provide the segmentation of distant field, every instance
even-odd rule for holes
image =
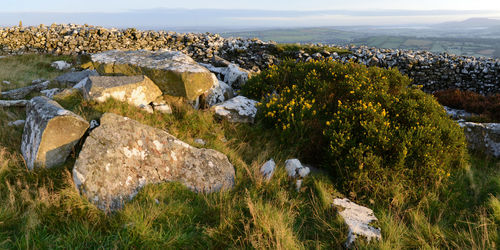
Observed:
[[[280,43],[317,43],[343,45],[351,44],[360,45],[365,45],[371,47],[397,49],[426,50],[436,53],[446,52],[452,54],[470,56],[500,58],[500,40],[495,38],[474,38],[440,37],[439,32],[431,33],[426,33],[426,36],[430,34],[434,37],[414,37],[406,35],[384,35],[373,32],[367,33],[358,30],[354,31],[349,31],[332,28],[300,28],[296,29],[281,29],[253,31],[222,33],[223,36],[229,37],[258,38],[267,41],[271,40]],[[407,34],[411,33],[406,30],[403,34]],[[416,35],[420,35],[417,31]]]

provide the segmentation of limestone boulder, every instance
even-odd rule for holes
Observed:
[[[75,145],[82,137],[88,128],[90,124],[81,117],[63,108],[56,102],[46,97],[36,97],[29,101],[26,110],[27,117],[22,137],[21,152],[29,169],[33,169],[36,167],[44,167],[49,168],[64,163],[66,159]]]
[[[194,100],[218,83],[217,80],[209,70],[195,62],[192,58],[178,51],[168,51],[164,50],[158,51],[148,51],[144,50],[134,51],[123,51],[113,50],[91,55],[93,66],[100,74],[115,75],[146,75],[157,84],[164,94],[176,96],[184,97],[191,101]]]
[[[464,132],[468,143],[468,147],[473,150],[482,152],[493,157],[500,158],[500,123],[485,123],[463,122],[459,122],[459,125],[464,128]]]
[[[199,149],[191,146],[162,130],[151,127],[125,117],[110,113],[106,113],[101,117],[100,126],[94,129],[87,138],[76,162],[73,171],[73,178],[78,190],[99,208],[106,211],[111,211],[121,208],[125,201],[132,199],[143,186],[148,184],[175,181],[183,184],[195,192],[212,192],[231,188],[234,184],[235,172],[233,167],[225,155],[217,151],[209,149]]]
[[[333,200],[333,205],[340,208],[339,214],[343,218],[349,229],[347,242],[345,244],[348,249],[355,241],[358,236],[364,237],[369,241],[373,239],[378,240],[382,238],[380,229],[372,226],[369,224],[377,220],[372,210],[366,207],[361,206],[353,202],[346,198],[342,199],[337,198]]]
[[[232,122],[243,123],[253,123],[257,112],[257,108],[256,106],[258,102],[254,100],[249,99],[243,96],[238,96],[221,103],[213,106],[212,109],[217,116],[228,119],[228,121]]]
[[[98,102],[104,102],[109,98],[113,98],[120,101],[128,103],[135,106],[148,105],[162,95],[161,91],[148,77],[140,75],[142,76],[90,76],[77,85],[82,90],[84,98],[97,101]]]
[[[221,103],[225,101],[234,97],[234,91],[229,85],[222,81],[217,81],[219,82],[215,85],[208,91],[203,95],[203,102],[202,106],[210,107],[219,103]]]

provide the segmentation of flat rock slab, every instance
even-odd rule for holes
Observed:
[[[192,58],[180,52],[174,51],[147,51],[143,50],[137,51],[122,51],[113,50],[91,55],[91,59],[94,67],[100,74],[123,75],[146,75],[158,85],[165,95],[185,97],[189,100],[194,100],[211,88],[217,83],[217,78],[209,70],[195,62]]]
[[[75,145],[82,137],[88,128],[90,124],[81,117],[63,108],[56,102],[46,97],[39,96],[32,99],[28,104],[26,108],[27,117],[22,137],[21,151],[28,167],[31,170],[37,167],[45,167],[49,168],[64,163],[66,159]]]
[[[238,96],[216,105],[211,108],[215,111],[215,114],[223,118],[226,118],[229,122],[246,123],[253,123],[257,112],[257,106],[256,108],[257,101],[249,99],[243,96]]]
[[[358,235],[364,237],[369,241],[373,239],[380,240],[381,238],[381,233],[380,229],[369,225],[371,223],[377,220],[372,210],[368,208],[358,205],[346,198],[342,199],[336,198],[338,199],[334,199],[333,204],[334,205],[343,209],[343,210],[338,212],[343,218],[349,229],[348,235],[348,239],[346,243],[346,247],[350,247],[355,241]]]
[[[72,87],[84,79],[90,76],[98,76],[99,74],[94,70],[85,70],[83,71],[69,72],[65,74],[59,76],[54,79],[54,81],[67,87]]]
[[[468,143],[468,147],[473,150],[478,151],[497,158],[500,158],[500,123],[485,123],[463,122],[459,122],[459,125],[464,128],[464,132]]]
[[[132,105],[138,106],[143,105],[147,105],[155,100],[162,95],[161,91],[147,76],[91,76],[87,78],[86,82],[82,83],[82,89],[84,97],[99,102],[104,102],[109,98],[113,98],[123,102],[127,102]]]
[[[234,185],[235,172],[233,167],[225,155],[215,150],[195,148],[179,140],[165,131],[151,127],[125,117],[110,113],[105,113],[101,119],[101,125],[93,130],[85,142],[73,170],[73,178],[78,190],[99,208],[106,211],[111,211],[121,208],[125,201],[132,199],[145,184],[175,181],[182,183],[192,190],[198,192],[212,192],[230,188]]]

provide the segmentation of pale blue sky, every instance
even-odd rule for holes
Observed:
[[[500,10],[500,0],[346,0],[239,0],[241,1],[233,0],[81,0],[77,1],[65,0],[0,0],[1,6],[0,12],[112,12],[132,10],[158,8],[181,8],[198,9],[202,8],[223,9],[296,10],[377,10],[391,9],[416,10]]]

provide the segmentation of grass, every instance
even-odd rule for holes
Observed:
[[[326,51],[330,53],[347,54],[351,53],[351,52],[347,50],[332,46],[320,46],[309,44],[298,44],[282,43],[276,45],[276,49],[275,54],[282,58],[293,56],[296,52],[302,50],[307,53],[311,55],[316,53],[320,53],[324,51]]]
[[[284,161],[295,156],[295,151],[286,145],[278,144],[276,132],[265,130],[259,125],[232,124],[216,119],[209,111],[198,111],[182,104],[173,104],[173,115],[149,114],[127,105],[111,100],[101,104],[83,101],[78,96],[60,101],[62,105],[87,119],[95,119],[105,112],[114,112],[167,131],[194,146],[194,139],[201,138],[207,142],[206,146],[225,153],[236,168],[236,186],[230,191],[208,195],[192,193],[177,182],[146,186],[122,210],[107,216],[78,194],[72,181],[71,171],[75,158],[73,153],[64,165],[48,170],[28,171],[19,152],[22,128],[7,127],[8,121],[24,117],[24,109],[0,108],[0,248],[210,248],[337,249],[347,238],[346,227],[331,205],[333,198],[343,196],[337,189],[334,177],[319,173],[307,177],[300,192],[295,191],[294,183],[285,176]],[[376,224],[382,228],[383,240],[379,242],[361,242],[356,246],[361,249],[435,248],[496,249],[500,243],[498,234],[500,219],[500,161],[472,156],[469,168],[454,172],[451,184],[429,192],[417,203],[406,203],[406,192],[394,185],[395,194],[389,204],[375,200],[371,202],[357,201],[374,209],[379,220]],[[277,163],[277,171],[270,182],[263,181],[259,173],[260,166],[272,156]]]
[[[75,59],[68,56],[59,56],[45,55],[29,54],[27,55],[22,55],[8,56],[4,58],[0,58],[0,91],[4,91],[30,85],[32,80],[39,79],[45,79],[50,80],[61,74],[62,72],[50,66],[53,61],[61,60],[72,61]],[[12,83],[8,85],[1,82],[6,81]]]

